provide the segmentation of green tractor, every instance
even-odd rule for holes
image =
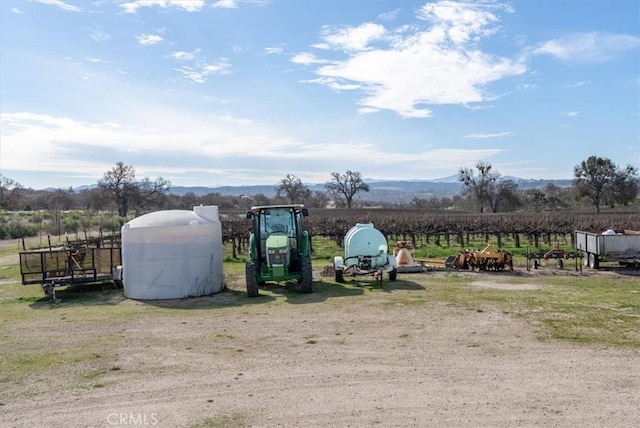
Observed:
[[[304,229],[303,218],[308,216],[308,210],[301,204],[256,206],[247,212],[247,219],[252,219],[249,259],[246,264],[246,281],[247,293],[249,297],[256,297],[259,293],[259,287],[264,285],[267,281],[275,282],[296,280],[305,294],[313,292],[312,273],[312,267],[310,255],[310,237],[308,231]]]

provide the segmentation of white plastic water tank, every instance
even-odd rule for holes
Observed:
[[[381,254],[386,255],[388,248],[386,239],[382,233],[374,227],[373,223],[358,223],[347,232],[344,239],[345,257],[361,255],[362,256],[375,256]]]
[[[167,210],[150,213],[134,219],[123,225],[121,232],[122,240],[123,283],[125,296],[135,299],[165,299],[202,296],[221,291],[223,284],[223,272],[222,235],[217,206],[197,206],[193,211],[183,210]]]

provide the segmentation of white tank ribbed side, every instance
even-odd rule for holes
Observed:
[[[124,293],[127,297],[137,299],[164,299],[190,297],[208,295],[222,290],[223,276],[222,234],[217,207],[194,207],[194,211],[180,210],[159,211],[142,216],[127,223],[122,227],[122,249]]]

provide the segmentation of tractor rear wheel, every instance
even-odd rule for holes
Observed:
[[[310,257],[303,257],[301,260],[301,272],[302,274],[301,289],[303,293],[312,293],[313,289],[313,278],[312,263]]]
[[[257,273],[257,269],[256,265],[254,261],[249,261],[246,263],[245,272],[247,293],[248,297],[256,297],[259,295],[258,288]]]

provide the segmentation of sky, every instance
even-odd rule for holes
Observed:
[[[278,183],[289,173],[309,184],[328,182],[332,172],[358,171],[365,179],[426,180],[451,176],[484,160],[502,175],[531,179],[572,179],[574,167],[593,155],[609,159],[618,165],[640,167],[640,1],[635,0],[397,1],[369,0],[0,0],[0,174],[33,189],[77,187],[94,184],[119,162],[135,167],[137,179],[164,177],[175,186],[225,186]]]

